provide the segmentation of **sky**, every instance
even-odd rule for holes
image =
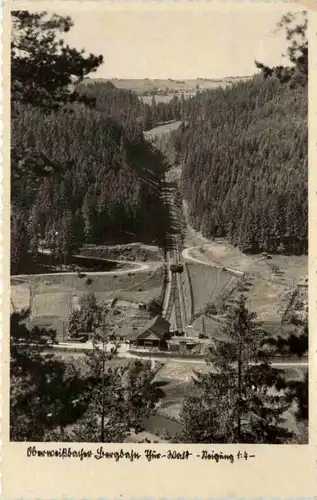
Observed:
[[[65,38],[68,43],[78,49],[83,48],[88,52],[104,55],[104,64],[91,76],[109,78],[220,78],[226,76],[244,76],[253,74],[256,70],[254,61],[257,60],[269,65],[284,64],[286,59],[281,57],[286,48],[285,32],[275,32],[276,25],[282,15],[291,10],[300,10],[299,5],[283,3],[253,3],[243,2],[229,2],[206,4],[199,2],[193,7],[193,2],[181,3],[173,3],[173,8],[151,2],[140,7],[120,3],[120,8],[89,8],[81,9],[62,11],[72,17],[75,25]],[[62,13],[59,9],[55,13]]]

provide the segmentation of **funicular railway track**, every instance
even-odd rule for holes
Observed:
[[[172,272],[171,267],[180,266],[181,262],[179,250],[180,244],[181,225],[183,205],[182,200],[177,191],[178,185],[176,181],[170,180],[176,176],[170,176],[168,171],[166,171],[164,180],[160,184],[159,195],[168,210],[170,219],[168,234],[165,234],[165,238],[166,280],[165,295],[163,303],[163,317],[170,321],[173,317],[174,328],[180,334],[184,334],[187,323],[187,318],[182,280],[181,272]],[[146,133],[145,136],[147,139],[151,138],[151,134]]]
[[[184,333],[186,325],[186,319],[185,304],[181,278],[181,274],[175,270],[181,265],[179,248],[180,220],[180,209],[181,205],[177,204],[175,195],[176,191],[175,186],[171,183],[165,182],[162,195],[169,208],[171,225],[171,233],[167,235],[166,240],[167,250],[166,255],[167,277],[168,281],[166,289],[166,293],[163,310],[163,314],[167,320],[171,322],[171,327],[180,334]]]

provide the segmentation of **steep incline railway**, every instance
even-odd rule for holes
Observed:
[[[163,309],[163,315],[171,324],[172,331],[177,331],[179,334],[183,334],[187,325],[187,316],[185,308],[185,302],[183,293],[181,273],[177,270],[181,264],[179,252],[179,244],[178,237],[173,234],[173,238],[169,238],[173,247],[172,249],[168,249],[167,254],[168,278],[169,281],[166,288],[165,306]]]
[[[183,335],[187,324],[188,315],[186,311],[181,273],[175,271],[175,267],[180,266],[181,262],[179,249],[180,247],[181,222],[182,218],[182,200],[177,195],[177,190],[178,186],[176,182],[169,180],[169,174],[167,171],[165,175],[165,180],[160,186],[160,198],[165,204],[168,210],[170,222],[170,229],[165,239],[166,253],[166,275],[167,281],[163,306],[163,315],[171,324],[171,330]],[[155,130],[151,131],[145,132],[145,137],[149,140],[155,136]],[[177,126],[181,125],[180,121]]]

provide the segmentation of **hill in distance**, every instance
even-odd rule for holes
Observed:
[[[168,101],[176,94],[184,94],[185,98],[196,94],[197,90],[205,90],[220,87],[224,88],[235,83],[242,81],[249,81],[254,77],[251,75],[249,76],[230,76],[217,79],[217,78],[176,79],[169,78],[167,79],[151,79],[147,78],[141,79],[122,79],[116,78],[112,79],[100,78],[86,78],[83,83],[92,84],[95,82],[104,82],[109,81],[118,88],[121,89],[131,90],[135,92],[146,101],[154,95],[161,101]]]

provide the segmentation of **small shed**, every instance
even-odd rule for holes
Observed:
[[[141,332],[137,334],[135,338],[133,343],[138,347],[152,348],[156,348],[162,350],[167,349],[167,340],[169,336],[170,323],[162,317],[158,315],[149,321]]]

